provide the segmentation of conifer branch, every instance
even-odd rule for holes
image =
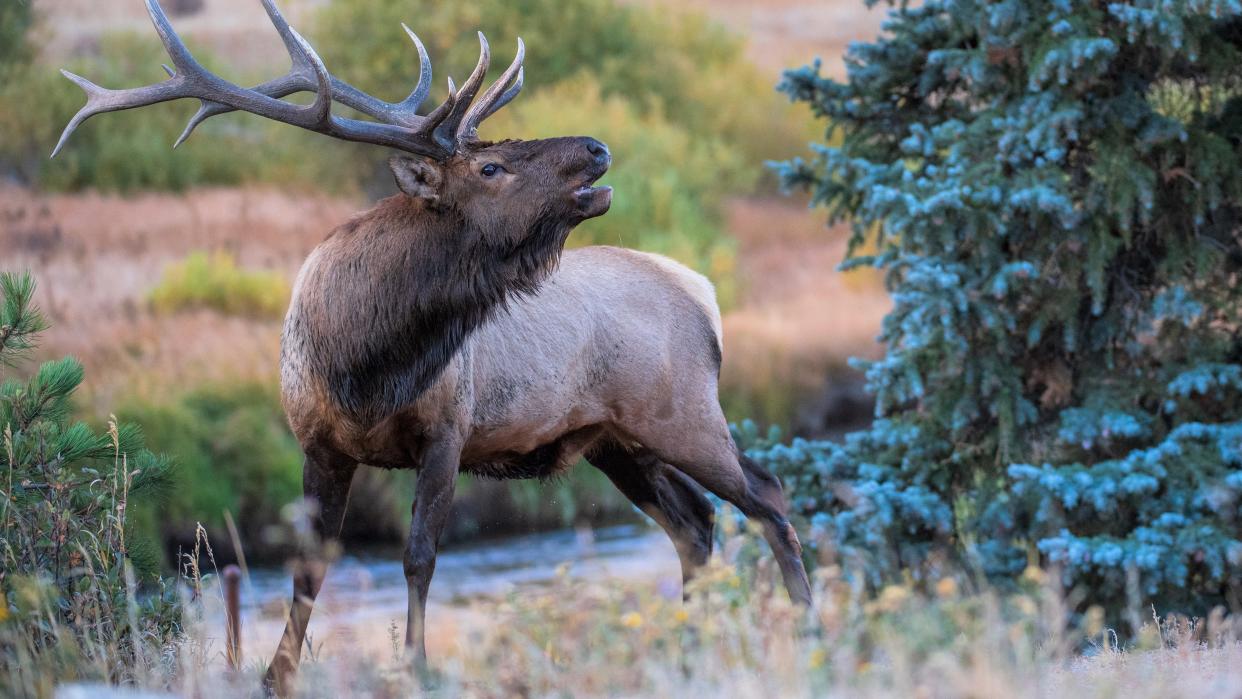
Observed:
[[[28,273],[19,274],[6,272],[0,274],[0,366],[12,366],[22,355],[35,347],[37,335],[47,328],[46,320],[40,311],[32,302],[36,285],[32,276]]]

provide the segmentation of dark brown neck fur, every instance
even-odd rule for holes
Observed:
[[[470,230],[462,216],[397,194],[338,228],[323,245],[317,262],[301,285],[285,327],[285,353],[297,352],[340,409],[361,426],[368,427],[412,403],[435,382],[469,335],[512,295],[534,292],[554,267],[573,223],[542,216],[530,230]]]

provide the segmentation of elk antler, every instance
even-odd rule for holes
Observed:
[[[402,24],[421,57],[418,83],[408,97],[397,103],[385,102],[331,76],[314,50],[287,22],[271,0],[262,0],[265,10],[289,52],[292,64],[288,74],[249,89],[230,83],[207,71],[196,61],[175,31],[157,0],[146,0],[148,12],[175,68],[164,67],[170,78],[158,84],[122,90],[108,90],[68,71],[60,71],[87,92],[87,104],[70,120],[52,154],[52,158],[60,151],[73,131],[85,120],[96,114],[145,106],[183,98],[198,98],[202,104],[174,145],[182,144],[199,124],[215,115],[240,110],[344,140],[385,146],[442,160],[448,158],[462,145],[476,138],[477,124],[513,99],[523,86],[524,45],[519,38],[515,60],[472,107],[490,63],[490,48],[481,31],[479,63],[459,91],[449,78],[449,92],[445,101],[425,116],[416,112],[431,90],[431,64],[423,44],[409,28]],[[367,121],[331,115],[331,102],[337,101],[376,120]],[[316,92],[315,101],[303,107],[279,99],[297,92]]]

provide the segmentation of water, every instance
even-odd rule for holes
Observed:
[[[432,605],[456,605],[482,596],[499,597],[522,588],[547,584],[558,575],[558,569],[565,568],[565,575],[595,580],[618,579],[642,579],[655,581],[662,594],[679,595],[680,569],[674,548],[662,531],[634,524],[594,530],[569,530],[515,537],[441,551],[428,598]],[[405,619],[407,592],[400,550],[346,555],[330,568],[315,614],[328,613],[345,622],[366,618]],[[243,587],[243,618],[282,616],[291,594],[290,574],[281,568],[251,569],[248,584]]]

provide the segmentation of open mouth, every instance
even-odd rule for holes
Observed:
[[[578,187],[574,190],[574,195],[580,199],[587,197],[593,196],[595,193],[604,191],[611,192],[613,187],[607,185],[599,186],[593,186],[589,184],[585,184]]]
[[[597,186],[593,184],[604,174],[606,170],[593,175],[573,190],[573,195],[579,211],[588,218],[601,215],[607,211],[611,203],[612,187],[607,185]]]
[[[580,199],[600,191],[611,191],[611,186],[593,186],[608,170],[606,165],[597,172],[588,174],[582,183],[575,188],[574,195]]]

